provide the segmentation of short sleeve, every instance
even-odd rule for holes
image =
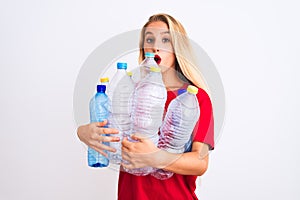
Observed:
[[[200,87],[198,91],[197,98],[199,103],[200,111],[200,116],[195,126],[193,133],[193,141],[196,141],[204,143],[209,145],[209,149],[212,150],[214,149],[214,124],[213,111],[212,104],[210,98],[206,92],[202,89]]]

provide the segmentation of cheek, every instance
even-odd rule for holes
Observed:
[[[170,53],[174,53],[174,50],[172,45],[170,43],[166,48]]]
[[[160,65],[164,65],[166,67],[173,67],[175,64],[175,55],[172,53],[163,53],[165,54],[160,56],[162,56],[162,61]]]
[[[170,54],[173,54],[174,52],[173,47],[170,43],[168,44],[163,44],[160,46],[160,50]]]

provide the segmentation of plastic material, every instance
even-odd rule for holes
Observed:
[[[109,100],[106,94],[105,95],[106,86],[102,85],[97,85],[97,93],[91,98],[89,106],[90,112],[90,121],[93,122],[102,122],[103,120],[108,118],[109,110],[108,112]],[[91,167],[107,167],[109,163],[109,162],[108,158],[107,158],[93,149],[89,147],[88,148],[88,165]]]
[[[141,135],[144,137],[151,139],[156,146],[159,138],[158,133],[160,125],[161,127],[164,110],[164,108],[167,96],[167,92],[164,84],[162,80],[162,76],[159,68],[155,67],[151,67],[151,72],[143,79],[138,83],[133,96],[133,102],[131,120],[132,118],[132,133]],[[139,168],[130,170],[124,169],[129,173],[137,175],[147,175],[153,171],[153,167],[146,167],[144,168]]]
[[[138,70],[135,70],[132,77],[133,77],[134,82],[136,83],[143,79],[148,75],[150,71],[150,67],[153,66],[158,68],[159,67],[154,59],[154,53],[146,52],[145,54],[145,58],[140,64],[138,68]]]
[[[165,118],[162,125],[160,129],[160,135],[158,147],[171,153],[182,153],[188,148],[190,148],[191,142],[191,138],[193,130],[199,118],[200,114],[200,110],[198,101],[196,95],[198,90],[195,86],[189,85],[186,92],[174,98],[169,105]],[[159,179],[166,179],[172,176],[174,173],[160,169],[158,169],[151,174]]]
[[[106,90],[108,90],[109,80],[109,78],[107,77],[104,77],[100,78],[101,85],[105,85],[106,86]]]
[[[131,99],[133,94],[134,88],[134,84],[130,77],[128,76],[126,71],[127,67],[127,63],[117,63],[117,71],[113,78],[109,87],[109,96],[111,100],[111,106],[110,113],[108,121],[109,127],[118,129],[119,131],[118,135],[113,135],[120,137],[121,141],[123,137],[130,134],[131,124],[130,114],[131,112]],[[109,158],[111,163],[116,164],[120,164],[121,160],[121,142],[111,142],[109,145],[117,150],[115,153],[109,151]]]

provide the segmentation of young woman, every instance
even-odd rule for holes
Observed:
[[[131,137],[139,142],[131,142],[126,139],[122,140],[122,155],[123,159],[128,161],[128,164],[122,164],[119,177],[118,192],[118,199],[122,200],[173,199],[197,199],[195,194],[196,184],[196,177],[204,174],[208,167],[209,151],[214,148],[214,142],[213,113],[212,106],[205,83],[194,61],[190,44],[183,26],[171,16],[166,14],[158,14],[150,17],[148,21],[144,26],[141,32],[139,61],[143,61],[145,52],[150,52],[155,53],[155,58],[161,69],[163,80],[167,90],[167,101],[165,105],[165,110],[167,110],[169,104],[177,95],[179,89],[186,89],[189,83],[199,88],[197,96],[200,108],[200,116],[194,130],[191,151],[180,154],[174,154],[158,149],[149,139],[142,138],[136,134]],[[102,128],[107,123],[92,123],[78,127],[78,137],[82,141],[96,150],[104,154],[103,150],[116,151],[113,149],[98,142],[114,142],[119,141],[119,138],[111,136],[102,136],[102,134],[113,134],[119,132],[115,129],[107,128]],[[123,171],[122,167],[129,169],[144,167],[149,166],[162,169],[175,173],[171,178],[164,180],[160,180],[150,175],[144,176],[136,176]]]

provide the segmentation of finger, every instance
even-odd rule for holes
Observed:
[[[107,152],[106,154],[102,149],[101,149],[96,146],[92,145],[89,147],[93,149],[96,151],[107,158],[108,158]]]
[[[146,138],[141,135],[136,133],[137,134],[132,134],[130,137],[134,140],[139,141],[141,141]]]
[[[127,152],[125,153],[131,152],[128,150],[130,149],[124,146],[121,147],[122,152]]]
[[[106,151],[100,150],[99,149],[99,153],[106,157],[107,158],[108,158],[108,154],[106,153],[104,152]]]
[[[101,128],[101,134],[118,134],[119,132],[119,130],[114,128]]]
[[[90,136],[91,140],[99,142],[118,142],[120,141],[120,137],[106,135],[94,133],[91,137]]]
[[[107,120],[106,119],[101,122],[96,122],[92,123],[94,124],[98,127],[102,127],[106,125],[107,124]]]
[[[102,136],[102,141],[105,142],[120,142],[120,137],[106,136]]]
[[[132,142],[128,141],[127,137],[124,137],[122,141],[122,148],[127,149],[125,150],[129,150],[131,145],[131,143]]]
[[[104,144],[100,142],[97,142],[92,145],[94,148],[102,151],[105,150],[112,152],[116,152],[116,149],[106,145],[107,144]]]

